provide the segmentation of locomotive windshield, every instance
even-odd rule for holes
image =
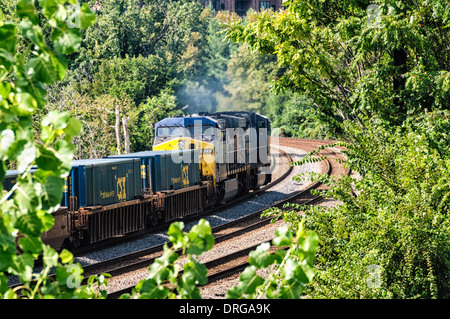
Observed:
[[[197,135],[201,135],[203,138],[210,139],[214,138],[214,130],[213,126],[209,125],[204,125],[200,126],[189,126],[185,129],[188,131],[189,136],[194,137]]]
[[[214,132],[214,127],[210,125],[203,125],[201,126],[189,126],[185,128],[178,126],[162,126],[157,129],[157,137],[194,137],[198,135],[205,139],[213,139],[215,135]]]
[[[160,137],[179,137],[184,136],[184,128],[179,126],[165,126],[163,127],[159,127],[157,130],[157,136]]]

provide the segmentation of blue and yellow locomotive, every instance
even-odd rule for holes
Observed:
[[[168,118],[156,124],[155,129],[155,138],[153,150],[171,150],[198,149],[201,153],[201,175],[203,179],[212,181],[215,192],[215,201],[226,201],[234,197],[258,188],[271,181],[270,164],[270,146],[269,142],[270,122],[268,118],[259,114],[251,112],[220,112],[209,114],[201,114],[182,117]]]
[[[271,181],[269,136],[270,122],[266,117],[252,112],[220,112],[209,114],[202,114],[164,119],[155,125],[155,137],[152,151],[110,156],[106,158],[73,161],[71,172],[68,176],[63,190],[64,194],[60,208],[54,214],[55,222],[53,228],[43,234],[43,241],[58,249],[64,246],[78,246],[97,243],[104,240],[152,228],[157,224],[171,222],[200,212],[220,202],[224,202],[267,184]],[[5,190],[9,190],[17,180],[18,172],[9,170],[3,183]]]

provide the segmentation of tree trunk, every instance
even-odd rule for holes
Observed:
[[[129,118],[123,117],[122,116],[122,121],[124,133],[124,138],[125,150],[125,154],[131,153],[130,152],[130,143],[128,129],[127,125],[128,119]]]
[[[120,105],[121,104],[117,103],[115,109],[116,117],[115,126],[115,130],[117,142],[118,155],[121,155],[121,150],[122,146],[120,132]]]

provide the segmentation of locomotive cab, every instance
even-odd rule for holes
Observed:
[[[201,154],[200,167],[201,175],[203,180],[211,180],[216,194],[216,201],[227,201],[248,191],[257,189],[271,181],[271,175],[266,168],[270,168],[270,157],[269,138],[270,122],[267,117],[251,112],[218,112],[210,114],[205,113],[181,117],[174,117],[163,120],[155,125],[155,138],[153,150],[162,150],[199,149]]]
[[[155,138],[153,146],[153,150],[174,150],[197,149],[200,151],[199,167],[201,171],[201,175],[204,180],[211,179],[215,185],[216,174],[214,144],[217,138],[221,136],[220,129],[221,123],[210,117],[206,116],[187,116],[185,117],[174,117],[165,119],[159,122],[155,126]]]

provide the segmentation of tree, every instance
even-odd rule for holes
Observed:
[[[170,73],[169,68],[162,58],[155,56],[149,56],[147,57],[139,56],[135,58],[127,56],[124,58],[114,58],[102,61],[97,72],[94,74],[91,88],[90,95],[94,97],[106,94],[119,99],[131,98],[137,107],[150,96],[157,95],[170,79]]]
[[[306,225],[318,233],[320,243],[314,265],[319,269],[316,279],[309,287],[308,294],[311,298],[449,298],[450,247],[449,243],[450,223],[448,214],[450,193],[448,133],[449,85],[450,55],[447,49],[450,34],[449,17],[450,2],[441,0],[425,1],[378,1],[369,8],[369,1],[306,1],[294,0],[286,3],[288,10],[278,12],[266,11],[248,16],[246,20],[229,23],[228,37],[248,44],[251,48],[260,52],[277,55],[280,66],[286,68],[286,72],[276,83],[277,90],[289,89],[296,93],[304,94],[312,100],[315,106],[317,119],[327,124],[329,132],[344,141],[329,146],[341,146],[347,158],[347,166],[362,175],[360,179],[345,177],[338,180],[314,174],[296,177],[322,181],[332,187],[324,196],[342,201],[341,205],[328,209],[321,207],[299,207],[289,214],[275,209],[267,214],[296,222],[303,217],[296,212],[303,210],[306,215]],[[316,150],[296,165],[315,160]]]
[[[132,131],[130,139],[136,150],[150,150],[152,147],[154,136],[154,124],[168,117],[182,115],[182,111],[177,108],[176,98],[172,89],[170,88],[165,88],[159,95],[149,98],[140,106],[139,110],[135,110],[131,116],[134,128]],[[137,148],[136,145],[140,145],[141,149]]]
[[[375,24],[368,20],[368,1],[348,2],[337,0],[324,2],[320,1],[293,1],[286,2],[289,8],[278,12],[266,11],[260,14],[251,14],[245,23],[238,21],[229,25],[228,37],[237,41],[244,41],[254,49],[265,53],[276,54],[281,66],[289,69],[276,83],[278,88],[287,88],[310,95],[323,119],[332,125],[335,132],[344,134],[343,122],[347,120],[355,121],[364,129],[364,121],[377,117],[387,122],[400,123],[409,115],[419,114],[427,109],[448,109],[448,81],[449,59],[446,47],[448,40],[448,13],[449,4],[444,1],[415,1],[407,2],[377,1],[376,9],[377,19]],[[406,71],[399,55],[397,50],[406,51]],[[404,89],[398,91],[400,78],[404,83]],[[343,138],[351,138],[347,130]]]
[[[82,272],[74,274],[70,270],[80,265],[73,264],[73,255],[65,249],[60,254],[41,241],[41,234],[53,226],[54,220],[52,213],[56,211],[60,205],[63,192],[64,179],[70,171],[74,148],[72,138],[80,133],[81,124],[66,112],[52,111],[45,115],[41,122],[40,136],[42,143],[35,143],[32,116],[38,109],[42,109],[46,101],[46,92],[45,85],[50,85],[64,78],[68,62],[63,55],[71,53],[78,49],[81,41],[80,28],[88,28],[96,17],[87,4],[74,3],[76,9],[67,20],[69,8],[64,1],[39,1],[40,10],[38,13],[33,0],[22,0],[17,3],[14,22],[0,20],[0,95],[0,127],[1,131],[0,144],[0,180],[4,179],[7,163],[13,161],[17,162],[18,180],[10,190],[4,191],[1,183],[0,214],[0,294],[2,298],[19,298],[18,292],[9,288],[6,273],[17,275],[23,283],[21,293],[24,298],[91,298],[104,296],[104,291],[94,289],[94,283],[102,284],[104,278],[92,277],[89,285],[83,286],[75,284],[68,279],[72,278],[81,284]],[[43,267],[39,273],[34,272],[34,261],[42,254]],[[18,32],[22,33],[24,47],[17,48]],[[48,273],[55,268],[56,280],[50,280]],[[44,30],[51,30],[48,35],[51,42],[47,42]]]
[[[189,106],[185,111],[189,113],[208,112],[214,112],[217,108],[219,95],[225,91],[224,86],[229,83],[227,69],[231,54],[236,50],[236,45],[230,41],[225,39],[225,35],[221,33],[223,29],[213,11],[209,9],[205,9],[201,15],[202,30],[191,34],[186,48],[181,57],[180,64],[179,84],[176,90],[178,101],[181,107]]]
[[[242,45],[232,56],[228,64],[227,74],[228,82],[225,86],[226,94],[221,95],[219,109],[224,110],[228,109],[253,111],[262,113],[265,108],[266,100],[270,93],[272,80],[278,76],[284,71],[277,66],[276,58],[271,55],[265,55],[256,53],[251,51],[248,46]]]
[[[204,11],[201,5],[196,1],[191,0],[175,1],[164,0],[154,1],[122,0],[110,0],[95,5],[97,19],[93,26],[85,32],[79,53],[72,56],[70,60],[71,75],[70,82],[80,94],[86,94],[94,100],[105,95],[124,101],[130,99],[135,103],[127,126],[129,130],[130,150],[148,150],[152,143],[148,139],[154,133],[146,133],[153,124],[134,117],[138,114],[147,113],[146,106],[147,101],[175,90],[182,84],[185,75],[194,73],[201,61],[196,53],[201,51],[204,31],[210,17]]]

